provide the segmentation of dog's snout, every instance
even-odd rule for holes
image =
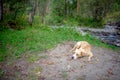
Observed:
[[[73,55],[72,58],[73,59],[74,59]]]

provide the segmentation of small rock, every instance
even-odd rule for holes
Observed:
[[[40,76],[41,74],[40,70],[39,72],[36,73],[37,76]]]
[[[71,68],[71,66],[69,65],[67,65],[67,70],[70,70]]]

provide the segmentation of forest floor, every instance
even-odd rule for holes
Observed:
[[[73,53],[69,52],[75,44],[77,42],[68,42],[68,41],[57,45],[53,48],[42,52],[34,52],[34,54],[33,54],[29,52],[25,54],[21,55],[23,56],[17,60],[8,60],[0,64],[0,70],[1,68],[0,76],[1,76],[0,80],[120,80],[120,51],[114,51],[109,49],[97,47],[92,45],[92,51],[94,55],[94,56],[91,61],[92,62],[88,62],[86,57],[80,58],[76,60],[72,60],[71,58],[72,54]],[[35,57],[39,58],[32,61],[30,60],[32,59],[37,58]],[[33,55],[30,55],[31,54]],[[36,55],[38,56],[35,56]]]

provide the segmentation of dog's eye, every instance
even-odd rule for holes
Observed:
[[[78,56],[79,56],[79,54],[75,54]]]

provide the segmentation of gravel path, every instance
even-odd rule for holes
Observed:
[[[80,58],[76,60],[71,60],[71,55],[73,54],[68,51],[75,45],[75,42],[65,42],[63,43],[58,45],[54,48],[50,50],[48,50],[44,52],[39,53],[39,55],[40,59],[36,60],[35,62],[31,63],[26,60],[24,56],[18,60],[11,63],[12,64],[5,63],[3,64],[1,63],[0,69],[3,70],[3,74],[0,80],[120,80],[120,55],[119,53],[120,51],[113,51],[108,49],[92,46],[92,51],[94,55],[91,62],[88,62],[86,57]]]

